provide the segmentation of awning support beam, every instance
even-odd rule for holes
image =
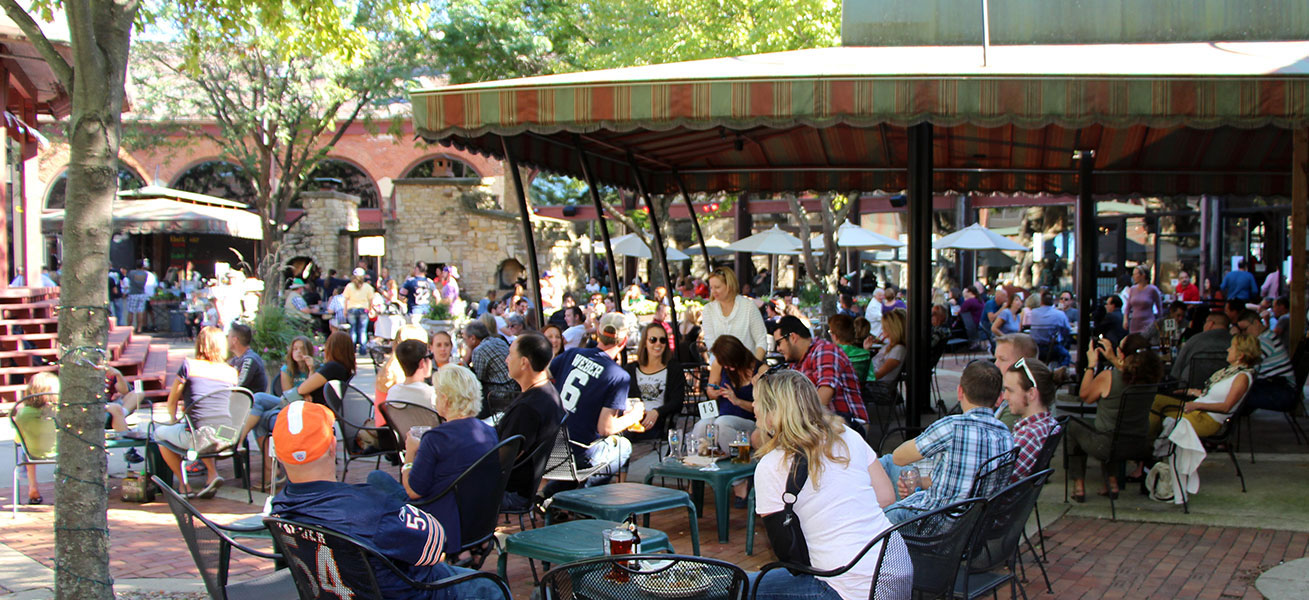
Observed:
[[[616,308],[620,308],[620,288],[610,234],[607,221],[603,217],[605,211],[595,179],[591,170],[587,152],[583,149],[580,137],[574,142],[584,180],[587,184],[589,193],[596,211],[599,216],[599,227],[605,250],[610,282],[610,293]]]
[[[1076,233],[1076,260],[1077,268],[1076,287],[1077,301],[1080,306],[1078,321],[1077,352],[1075,357],[1079,376],[1087,366],[1086,356],[1092,336],[1090,316],[1097,304],[1096,291],[1096,281],[1098,265],[1098,248],[1095,201],[1093,195],[1093,185],[1095,152],[1091,150],[1074,151],[1073,158],[1079,162],[1079,193],[1076,209],[1075,229]]]
[[[528,256],[528,264],[530,279],[529,285],[535,304],[535,328],[541,329],[544,310],[541,293],[539,268],[530,211],[526,199],[526,193],[516,159],[510,149],[508,142],[504,137],[500,137],[506,163],[506,167],[511,174],[515,189],[522,224],[524,240]]]
[[[909,173],[907,183],[909,219],[908,251],[909,295],[907,347],[918,349],[909,353],[906,412],[906,424],[914,433],[921,428],[921,408],[923,404],[931,404],[931,365],[927,361],[931,345],[930,320],[932,296],[931,245],[933,202],[933,143],[934,131],[932,123],[922,123],[908,128],[908,161]]]
[[[1287,274],[1291,278],[1290,295],[1290,314],[1289,337],[1291,344],[1290,352],[1294,353],[1300,344],[1304,343],[1306,322],[1306,280],[1309,276],[1309,254],[1306,254],[1306,233],[1309,229],[1309,128],[1302,127],[1293,131],[1292,174],[1292,226],[1290,231],[1292,250],[1292,272]]]
[[[698,218],[694,204],[684,185],[681,174],[674,170],[673,175],[680,194],[686,204],[696,238],[698,240],[706,267],[706,281],[709,273],[712,272],[712,261],[708,251],[707,246]],[[670,282],[670,295],[673,291]]]
[[[667,261],[667,248],[653,201],[651,197],[646,190],[643,173],[637,165],[634,155],[629,153],[628,158],[638,190],[646,205],[656,249],[655,256],[661,269],[668,293],[666,297],[668,302],[670,319],[672,330],[670,337],[670,346],[673,338],[679,331],[675,303],[672,299],[675,287]]]

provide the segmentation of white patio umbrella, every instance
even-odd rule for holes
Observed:
[[[652,259],[652,254],[648,246],[634,233],[611,238],[611,245],[615,255],[632,257],[644,259]],[[675,248],[666,248],[667,259],[671,261],[689,260],[690,256]],[[603,253],[605,249],[602,241],[598,241],[593,244],[596,253]]]
[[[907,246],[904,242],[877,233],[846,221],[838,229],[836,234],[838,247],[854,249],[875,250],[893,249]],[[822,239],[819,235],[817,239]]]
[[[755,234],[727,245],[726,249],[736,252],[758,254],[790,254],[801,245],[801,241],[796,237],[782,230],[775,224],[771,229]]]
[[[961,230],[941,238],[932,244],[934,249],[982,250],[1029,251],[1031,250],[978,224],[973,224]]]

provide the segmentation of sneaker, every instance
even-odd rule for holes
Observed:
[[[138,464],[144,462],[145,460],[138,452],[135,448],[131,448],[124,454],[124,458],[128,464]]]
[[[210,481],[201,491],[197,493],[197,498],[204,499],[209,499],[214,497],[219,489],[224,485],[224,479],[220,476]]]

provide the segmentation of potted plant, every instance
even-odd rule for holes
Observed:
[[[295,317],[289,314],[282,305],[265,305],[260,307],[252,324],[253,334],[252,347],[264,361],[267,372],[274,373],[279,371],[293,339],[298,336],[305,336],[314,340],[316,345],[319,342],[309,319]]]
[[[420,325],[428,332],[429,336],[439,331],[450,331],[454,329],[454,325],[453,318],[449,304],[445,302],[438,302],[431,305],[426,315],[420,321]]]

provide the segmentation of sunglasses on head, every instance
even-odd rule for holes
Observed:
[[[1034,386],[1036,385],[1035,379],[1026,362],[1026,358],[1021,358],[1016,362],[1014,363],[1014,367],[1020,367],[1030,383]]]

